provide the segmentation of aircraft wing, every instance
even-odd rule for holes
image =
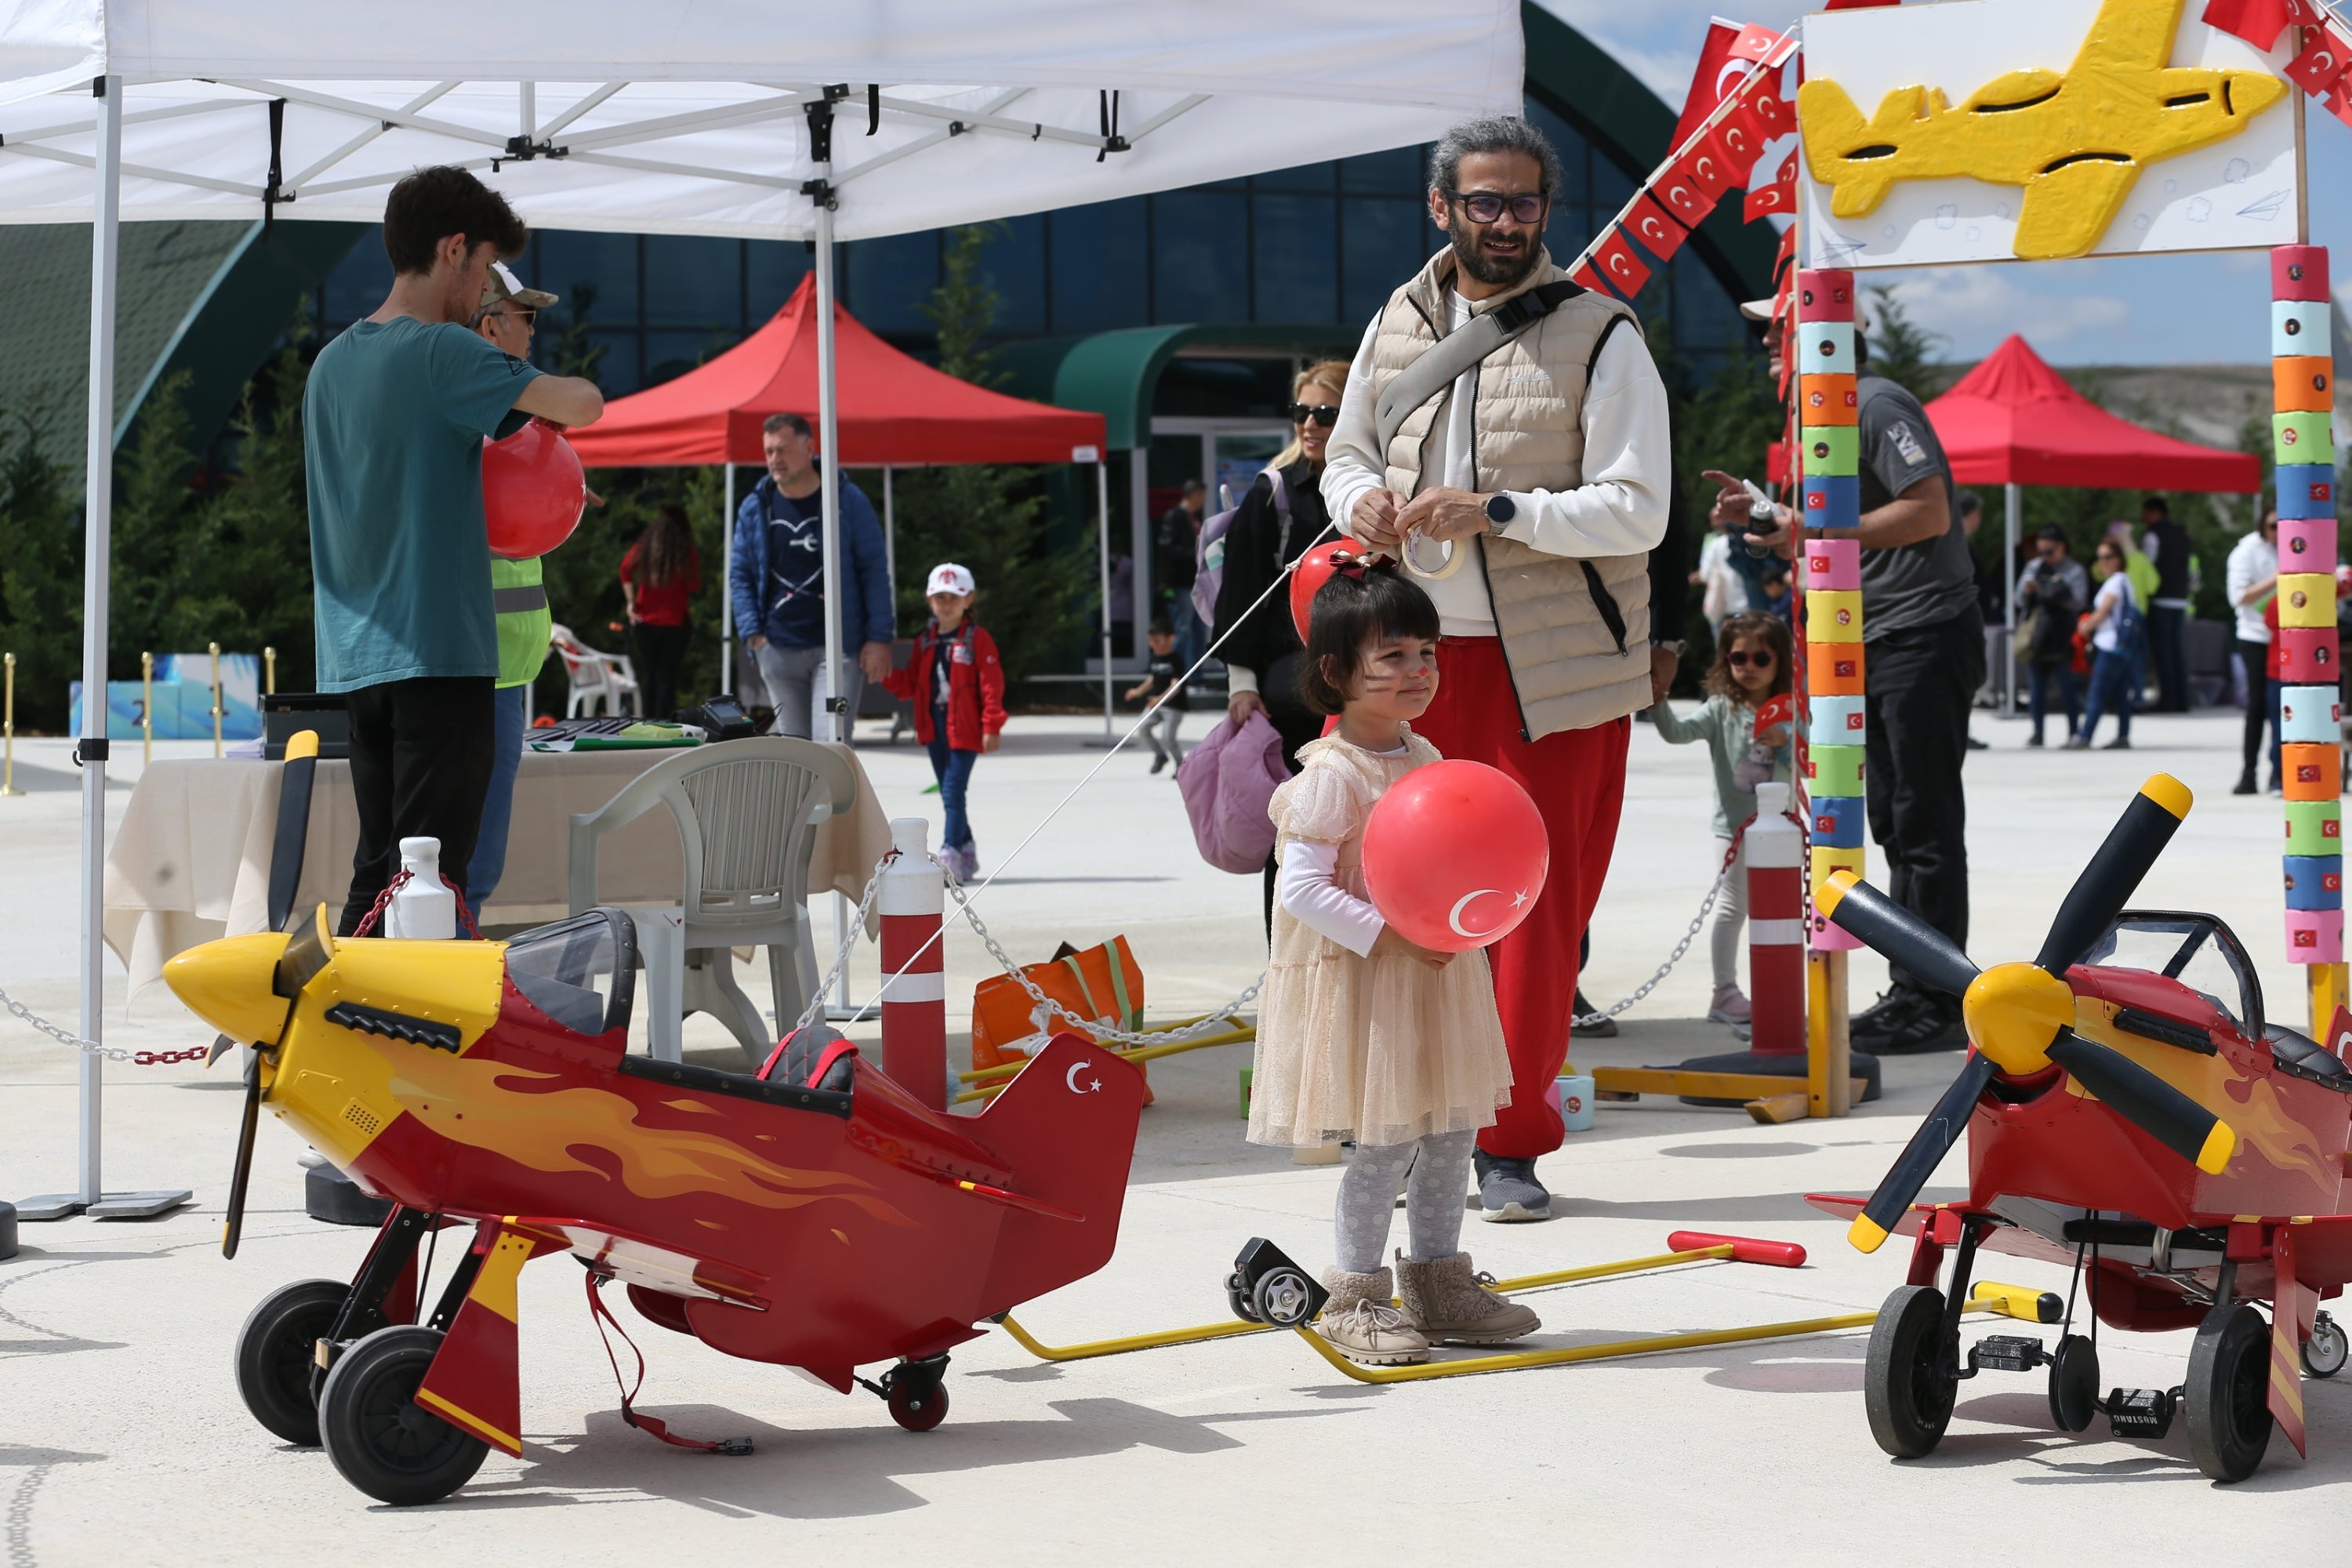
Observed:
[[[2045,259],[2074,257],[2087,253],[2105,233],[2141,170],[2137,161],[2098,155],[2087,155],[2063,163],[2026,181],[2013,249],[2021,259]]]
[[[523,1216],[508,1218],[509,1226],[561,1236],[572,1252],[627,1283],[681,1299],[722,1300],[764,1310],[768,1308],[769,1278],[740,1266],[685,1250],[671,1242],[658,1241],[601,1223],[566,1218]]]
[[[2105,0],[2070,68],[2070,72],[2129,71],[2152,70],[2168,65],[2184,0],[2151,4],[2147,0]]]
[[[2055,1247],[2022,1226],[2005,1225],[1990,1227],[1979,1239],[1980,1249],[2071,1266],[2074,1254]],[[1803,1201],[1815,1209],[1848,1223],[1863,1210],[1866,1198],[1829,1194],[1805,1194]],[[1937,1205],[1914,1204],[1893,1228],[1893,1234],[1916,1239],[1926,1218],[1937,1211]]]

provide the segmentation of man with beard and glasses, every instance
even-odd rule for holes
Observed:
[[[1331,516],[1359,542],[1393,555],[1405,550],[1441,575],[1419,579],[1440,611],[1443,683],[1417,729],[1446,756],[1496,765],[1528,789],[1546,823],[1551,860],[1546,886],[1525,922],[1487,951],[1513,1075],[1512,1098],[1480,1136],[1476,1166],[1486,1219],[1548,1219],[1549,1197],[1533,1167],[1562,1142],[1563,1122],[1545,1097],[1568,1052],[1580,941],[1605,878],[1622,801],[1631,714],[1653,701],[1648,554],[1667,529],[1670,452],[1666,392],[1628,306],[1570,284],[1541,242],[1550,201],[1564,182],[1559,160],[1540,131],[1518,118],[1491,118],[1456,126],[1432,151],[1429,210],[1452,242],[1393,294],[1372,321],[1351,366],[1320,488]],[[1550,310],[1427,396],[1381,445],[1376,406],[1384,388],[1452,332],[1526,296],[1505,322],[1548,303]],[[1437,565],[1442,540],[1459,567]]]

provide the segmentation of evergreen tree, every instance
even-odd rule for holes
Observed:
[[[1948,373],[1930,359],[1946,345],[1946,339],[1916,322],[1893,289],[1879,286],[1869,290],[1869,305],[1874,320],[1868,329],[1868,370],[1906,388],[1924,404],[1948,388]]]
[[[0,647],[16,655],[16,723],[21,732],[60,732],[66,728],[68,682],[79,678],[82,595],[79,477],[44,454],[45,430],[36,417],[16,407],[0,408]],[[27,399],[36,407],[52,406],[47,396]]]

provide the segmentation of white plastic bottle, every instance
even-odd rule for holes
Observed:
[[[386,937],[453,941],[457,934],[456,893],[443,882],[439,863],[440,843],[434,837],[405,837],[399,842],[402,868],[410,878],[395,893],[386,910],[383,929]]]

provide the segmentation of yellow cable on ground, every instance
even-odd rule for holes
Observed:
[[[1809,1335],[1871,1325],[1877,1317],[1875,1310],[1742,1328],[1675,1334],[1589,1345],[1388,1367],[1361,1366],[1345,1357],[1311,1328],[1301,1326],[1295,1331],[1328,1363],[1354,1381],[1370,1384],[1401,1383],[1609,1359],[1744,1342]]]

